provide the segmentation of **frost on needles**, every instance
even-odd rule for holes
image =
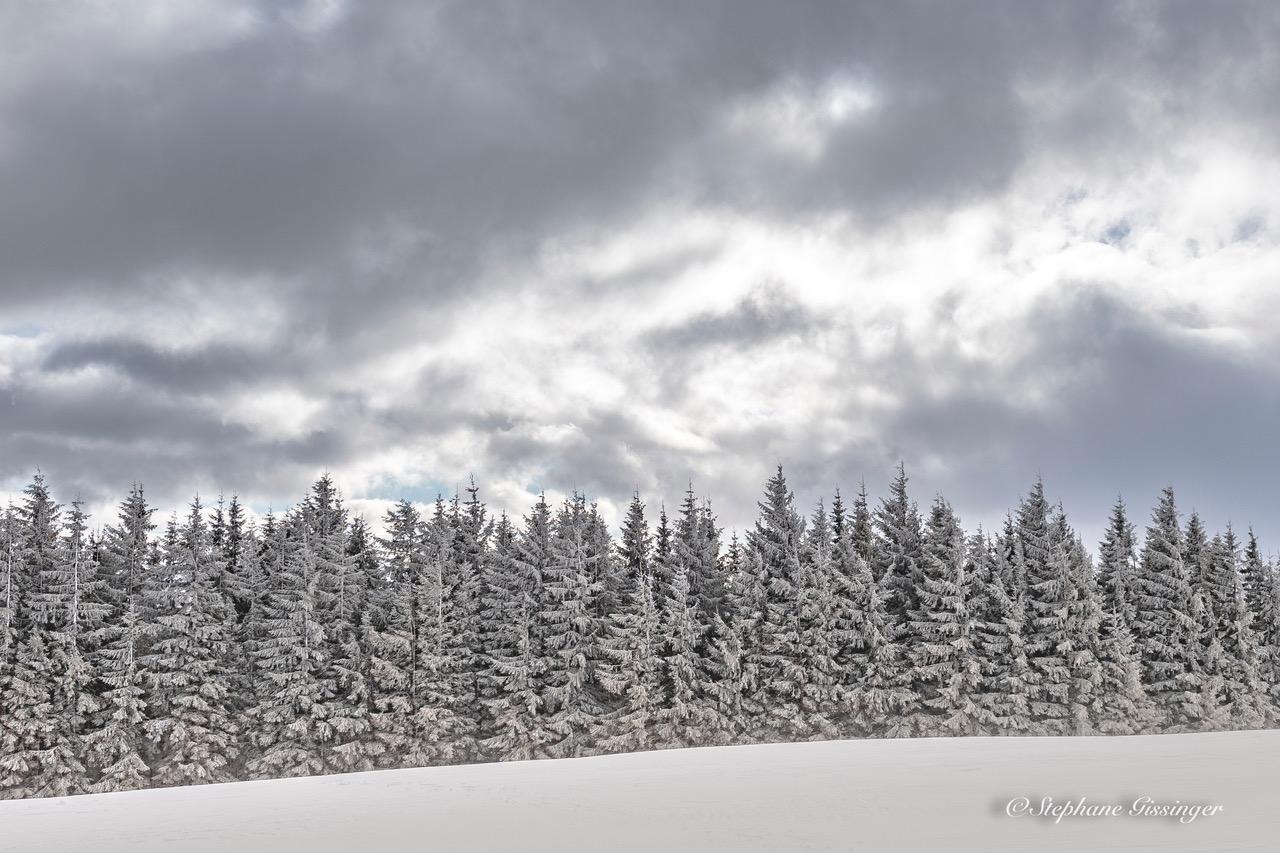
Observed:
[[[802,517],[780,469],[765,485],[754,527],[726,537],[707,503],[689,491],[670,516],[633,498],[616,541],[594,504],[577,494],[555,507],[540,499],[521,520],[489,514],[475,486],[424,511],[404,500],[387,512],[381,538],[346,510],[330,477],[322,477],[298,506],[254,525],[235,498],[208,508],[198,500],[159,526],[140,486],[121,501],[115,522],[95,530],[78,502],[59,506],[40,474],[0,516],[0,792],[14,798],[478,761],[566,757],[658,748],[851,737],[1129,734],[1274,727],[1280,714],[1277,566],[1263,559],[1253,531],[1210,534],[1195,513],[1182,523],[1171,490],[1163,492],[1142,537],[1118,500],[1095,560],[1038,481],[997,531],[965,531],[945,498],[918,509],[902,469],[874,507],[863,489],[848,506],[841,494]]]

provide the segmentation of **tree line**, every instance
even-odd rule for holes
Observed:
[[[1095,559],[1038,481],[998,530],[967,532],[941,495],[923,513],[910,498],[901,466],[886,495],[872,507],[863,488],[848,506],[840,495],[802,516],[780,468],[767,483],[751,530],[726,537],[709,505],[689,490],[671,516],[632,499],[616,541],[596,506],[577,493],[555,507],[541,497],[521,520],[490,515],[475,486],[424,511],[403,499],[386,513],[381,537],[346,510],[330,476],[321,477],[297,506],[252,524],[236,497],[208,508],[197,499],[160,527],[140,485],[130,489],[113,524],[93,530],[80,502],[58,505],[40,474],[0,518],[0,792],[10,799],[477,761],[566,757],[659,748],[855,737],[1130,734],[1266,727],[1280,717],[1280,587],[1251,530],[1242,543],[1231,527],[1211,537],[1195,512],[1182,523],[1170,488],[1162,493],[1140,542],[1123,502],[1117,500]]]

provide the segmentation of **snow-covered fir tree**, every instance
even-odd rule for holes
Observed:
[[[1032,716],[1031,704],[1034,696],[1035,676],[1028,661],[1025,634],[1025,607],[1022,594],[1010,593],[1008,584],[1011,573],[1005,564],[1006,550],[1001,543],[992,544],[980,530],[970,540],[968,548],[975,592],[973,611],[980,659],[981,686],[978,698],[979,717],[988,732],[995,735],[1013,735],[1036,733],[1038,728]]]
[[[908,715],[906,725],[911,732],[924,736],[978,734],[982,729],[985,717],[979,697],[981,686],[981,666],[975,645],[977,632],[972,607],[976,598],[967,566],[964,536],[957,518],[945,499],[938,497],[933,503],[924,532],[920,574],[922,581],[915,596],[919,606],[909,614],[911,634],[916,640],[909,654],[911,680],[916,697],[913,713]]]
[[[1113,506],[1104,538],[1099,548],[1098,582],[1104,610],[1115,615],[1127,625],[1131,627],[1133,619],[1133,580],[1136,574],[1136,558],[1134,525],[1129,521],[1124,501],[1118,498]]]
[[[161,564],[148,572],[143,587],[148,652],[140,659],[148,700],[147,729],[152,783],[157,786],[186,785],[230,780],[228,765],[236,757],[236,718],[230,691],[229,636],[231,604],[219,587],[222,566],[210,544],[208,527],[201,501],[196,497],[183,524],[171,519],[163,539]]]
[[[617,605],[608,617],[600,643],[600,659],[596,672],[603,688],[617,698],[605,724],[608,733],[601,743],[606,751],[630,751],[647,749],[653,745],[658,716],[665,703],[662,691],[662,635],[661,612],[656,600],[652,558],[653,542],[642,501],[637,493],[630,503],[622,527],[617,556],[620,579]]]
[[[320,774],[330,769],[325,753],[333,739],[328,735],[328,708],[338,691],[330,676],[325,629],[320,619],[321,597],[316,552],[311,542],[313,525],[304,520],[308,509],[304,507],[278,520],[270,518],[264,531],[262,561],[268,582],[264,595],[261,622],[263,635],[255,650],[257,701],[247,714],[248,746],[252,754],[245,767],[251,778],[271,778]]]
[[[1183,542],[1172,488],[1166,488],[1153,514],[1147,533],[1134,582],[1134,602],[1133,631],[1143,665],[1143,684],[1154,705],[1159,725],[1175,730],[1194,725],[1200,715],[1199,679],[1194,665],[1199,627],[1192,613],[1192,590],[1183,557]]]
[[[605,556],[591,547],[591,521],[585,497],[576,494],[565,501],[557,514],[543,586],[544,595],[539,616],[545,627],[544,643],[546,666],[543,684],[543,706],[548,711],[546,727],[552,738],[545,746],[549,754],[556,757],[570,757],[589,754],[602,729],[601,685],[596,675],[600,625],[593,615],[600,584],[592,580],[602,575],[597,564]]]
[[[801,556],[805,523],[796,509],[780,465],[766,485],[764,499],[758,503],[760,514],[747,539],[758,560],[758,569],[764,597],[756,629],[759,645],[759,682],[768,719],[762,722],[762,728],[778,740],[807,739],[811,734],[811,727],[803,709],[803,700],[807,687],[807,673],[803,671],[803,660],[800,601],[803,588]]]
[[[94,671],[102,686],[98,714],[85,741],[86,758],[98,791],[133,790],[150,785],[150,768],[142,755],[146,750],[143,725],[147,718],[146,690],[138,658],[146,652],[142,600],[148,542],[154,523],[142,487],[135,484],[119,508],[117,524],[107,529],[101,549],[106,600],[111,604],[93,656]]]
[[[506,544],[500,537],[488,578],[488,622],[492,627],[487,673],[494,695],[488,702],[493,735],[484,743],[489,752],[503,759],[524,760],[539,757],[557,735],[547,727],[554,700],[543,691],[549,664],[547,648],[547,628],[541,617],[548,594],[543,587],[552,562],[552,526],[550,508],[543,495],[525,518],[523,529]]]

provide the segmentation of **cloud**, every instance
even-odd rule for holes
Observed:
[[[1275,411],[1277,223],[1280,10],[1262,2],[1213,5],[844,3],[567,4],[317,3],[80,4],[73,14],[22,2],[0,13],[0,483],[15,489],[40,464],[58,486],[108,505],[136,479],[167,507],[197,490],[234,489],[261,508],[294,500],[321,468],[335,472],[352,500],[376,511],[394,485],[417,497],[475,474],[496,503],[519,515],[533,492],[587,489],[609,513],[638,487],[655,504],[693,484],[713,497],[728,526],[744,526],[774,462],[787,463],[805,504],[865,476],[874,491],[905,458],[921,499],[943,488],[969,521],[993,520],[1040,471],[1091,531],[1119,488],[1139,507],[1170,480],[1211,518],[1264,521],[1279,508],[1263,484]]]

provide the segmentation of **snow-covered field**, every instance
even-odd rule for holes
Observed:
[[[1280,731],[1133,738],[961,739],[838,742],[670,751],[596,758],[396,771],[18,802],[0,803],[0,851],[362,851],[720,850],[733,851],[892,850],[1072,851],[1137,850],[1280,850]],[[1008,817],[1007,803],[1018,796],[1037,803],[1046,795],[1060,802],[1085,796],[1091,804],[1122,804],[1126,814],[1113,817]],[[1159,801],[1221,805],[1220,813],[1191,821],[1127,815],[1131,803],[1143,795]]]

